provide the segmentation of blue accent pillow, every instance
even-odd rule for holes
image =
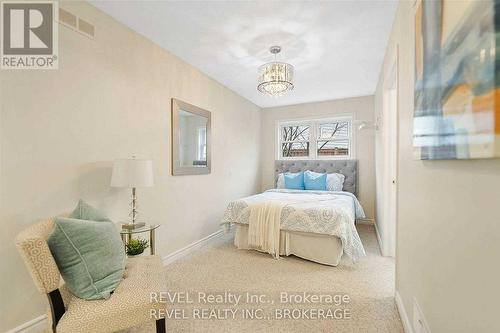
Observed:
[[[99,221],[105,221],[109,222],[111,221],[104,213],[90,205],[84,201],[80,199],[77,206],[73,212],[69,216],[69,218],[82,220]]]
[[[285,188],[288,189],[292,189],[303,190],[305,189],[304,180],[304,175],[303,171],[298,173],[286,173],[284,174],[285,182]]]
[[[70,291],[77,297],[88,300],[99,299],[107,299],[110,295],[121,282],[124,274],[126,257],[123,244],[114,223],[105,221],[92,221],[59,217],[55,221],[55,229],[47,240],[48,245],[63,278]]]
[[[327,174],[325,173],[317,173],[308,170],[304,172],[304,179],[305,189],[308,190],[317,190],[326,191],[327,189]]]

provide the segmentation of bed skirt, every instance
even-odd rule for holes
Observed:
[[[294,255],[298,257],[319,263],[332,266],[337,266],[340,262],[343,252],[342,241],[337,237],[328,235],[300,232],[282,230],[280,234],[280,255],[285,256]],[[236,224],[236,231],[234,241],[234,245],[239,249],[243,249],[247,250],[251,249],[248,245],[248,225],[244,224]]]

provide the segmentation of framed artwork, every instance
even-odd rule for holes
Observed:
[[[500,86],[500,51],[496,42],[500,35],[500,1],[496,0],[474,1],[433,0],[420,2],[417,6],[415,21],[415,80],[413,142],[415,158],[423,160],[500,158]]]

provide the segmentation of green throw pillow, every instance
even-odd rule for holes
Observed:
[[[77,206],[73,212],[69,216],[70,218],[83,220],[98,221],[111,221],[106,215],[99,210],[90,205],[84,201],[80,199]]]
[[[63,278],[71,292],[77,297],[89,300],[109,298],[110,294],[120,283],[124,273],[126,257],[123,244],[115,225],[111,222],[99,221],[91,221],[60,217],[55,219],[55,228],[48,240],[48,244]]]

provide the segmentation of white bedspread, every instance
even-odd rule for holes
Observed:
[[[250,215],[250,205],[264,202],[275,201],[284,204],[281,213],[281,230],[297,231],[331,235],[340,238],[346,255],[355,260],[366,254],[354,224],[356,218],[365,218],[362,207],[356,197],[348,192],[312,191],[277,189],[273,189],[260,194],[251,196],[234,201],[229,204],[223,217],[222,224],[228,224],[235,223],[248,224]]]

